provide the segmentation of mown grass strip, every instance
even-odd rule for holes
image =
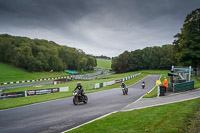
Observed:
[[[193,120],[196,116],[195,114],[199,112],[200,112],[200,98],[196,99],[187,101],[164,105],[160,106],[158,106],[142,109],[132,111],[116,113],[109,116],[96,121],[73,130],[68,133],[108,133],[113,132],[122,133],[146,133],[144,132],[153,133],[178,133],[176,132],[184,133],[190,130],[190,124],[191,126]]]

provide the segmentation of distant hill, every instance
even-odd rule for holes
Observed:
[[[14,66],[25,69],[29,71],[48,71],[52,70],[56,71],[60,71],[68,69],[71,70],[91,70],[96,64],[95,57],[90,55],[85,54],[82,50],[66,46],[62,46],[55,43],[56,42],[46,40],[38,39],[31,39],[26,37],[12,36],[7,34],[4,34],[0,35],[0,62],[2,62],[13,65]]]

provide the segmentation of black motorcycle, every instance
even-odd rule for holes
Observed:
[[[142,89],[146,88],[145,87],[145,83],[143,81],[142,85]]]
[[[122,88],[123,95],[128,95],[128,88],[124,88],[126,87]]]
[[[80,102],[82,102],[86,104],[88,101],[88,97],[87,96],[83,94],[84,95],[81,95],[81,91],[73,91],[73,95],[74,95],[73,101],[74,105],[76,105]]]

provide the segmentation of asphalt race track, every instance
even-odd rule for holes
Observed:
[[[40,132],[47,133],[45,132],[50,132],[54,133],[61,132],[74,127],[111,112],[119,110],[125,106],[133,102],[139,98],[155,86],[155,80],[159,79],[160,75],[149,75],[142,80],[128,87],[129,91],[128,95],[122,95],[122,92],[120,88],[117,88],[109,90],[98,92],[87,94],[89,100],[87,104],[80,104],[75,106],[72,101],[72,97],[40,103],[16,108],[4,110],[0,111],[0,133],[23,133],[27,132],[31,133]],[[143,90],[141,86],[143,80],[147,86]]]

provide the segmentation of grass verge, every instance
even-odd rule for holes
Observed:
[[[164,105],[160,106],[158,106],[142,109],[132,111],[116,113],[109,116],[96,121],[73,130],[69,132],[72,133],[108,133],[113,132],[122,133],[146,133],[144,132],[151,133],[183,133],[196,130],[198,132],[200,131],[198,126],[200,122],[196,120],[197,113],[199,117],[200,109],[200,98],[196,99],[187,101]],[[196,124],[193,124],[195,120]]]

